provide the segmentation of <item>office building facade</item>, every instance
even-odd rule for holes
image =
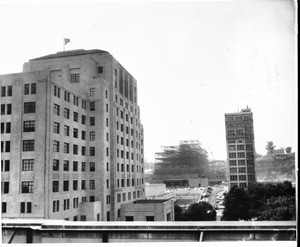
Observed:
[[[248,187],[248,185],[256,181],[255,166],[255,147],[254,136],[253,119],[253,115],[250,108],[245,109],[237,113],[229,113],[225,114],[226,141],[227,155],[228,170],[230,186]]]
[[[144,198],[144,186],[143,127],[140,120],[140,109],[137,103],[137,82],[129,72],[108,52],[100,50],[72,50],[58,53],[30,60],[24,64],[22,73],[0,75],[1,89],[1,142],[2,218],[33,218],[77,220],[120,220],[120,211],[122,203],[128,203]]]

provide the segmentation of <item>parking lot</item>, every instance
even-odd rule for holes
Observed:
[[[224,193],[228,192],[228,187],[225,185],[218,185],[216,186],[200,187],[190,188],[186,187],[168,188],[166,192],[174,194],[176,200],[175,204],[183,208],[187,208],[190,204],[202,201],[205,201],[209,203],[214,207],[217,212],[217,217],[219,220],[221,216],[224,208]]]

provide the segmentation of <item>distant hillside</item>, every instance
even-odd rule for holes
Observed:
[[[292,154],[270,154],[259,157],[256,161],[256,169],[257,181],[260,182],[281,182],[287,180],[294,182],[295,182],[295,153],[290,153]]]

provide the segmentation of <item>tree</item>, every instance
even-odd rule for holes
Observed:
[[[290,154],[292,150],[292,147],[286,147],[285,150],[287,154]]]
[[[274,150],[276,146],[274,146],[273,141],[268,141],[266,146],[267,154],[273,154],[274,152]]]
[[[245,220],[249,220],[251,219],[250,210],[251,201],[247,190],[244,190],[246,189],[235,186],[233,186],[225,196],[224,201],[225,208],[223,214],[222,220],[228,221]]]
[[[176,206],[178,207],[175,206],[175,220],[178,221],[215,221],[216,219],[216,211],[214,210],[212,205],[206,202],[201,202],[197,203],[194,203],[189,206],[187,210],[182,211],[181,207]]]
[[[183,214],[182,210],[183,211],[181,207],[177,205],[175,205],[174,208],[175,217],[175,221],[182,221],[182,212]]]
[[[268,199],[266,204],[261,208],[258,218],[258,220],[271,220],[276,221],[276,220],[280,221],[285,220],[296,220],[296,212],[295,201],[295,197],[291,196],[291,197],[284,196],[280,196],[278,197],[272,197]]]

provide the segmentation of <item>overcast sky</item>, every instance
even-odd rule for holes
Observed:
[[[96,2],[84,3],[77,1],[53,4],[28,2],[24,5],[19,1],[0,1],[0,57],[0,74],[21,72],[23,63],[32,58],[55,53],[63,49],[63,37],[69,38],[71,42],[66,45],[66,50],[79,49],[102,49],[112,54],[138,81],[138,102],[141,108],[141,119],[144,126],[145,140],[145,157],[147,161],[154,161],[156,152],[161,151],[161,146],[177,145],[180,140],[199,140],[203,147],[208,151],[210,158],[226,159],[225,125],[224,113],[236,112],[247,106],[253,110],[256,152],[265,154],[266,141],[273,141],[277,148],[291,146],[295,151],[297,134],[296,111],[297,107],[295,53],[295,10],[293,1],[250,1],[215,1],[171,2],[159,1]]]

